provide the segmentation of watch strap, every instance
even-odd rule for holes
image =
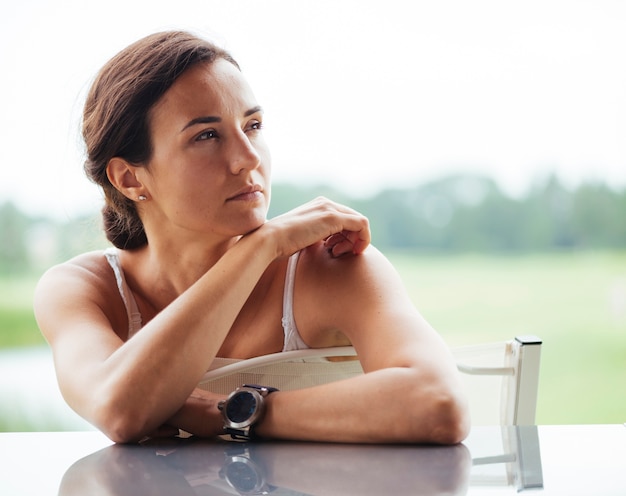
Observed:
[[[250,388],[255,389],[260,392],[262,396],[266,396],[273,392],[275,392],[279,391],[279,389],[274,387],[269,386],[265,386],[253,384],[244,384],[242,387]]]

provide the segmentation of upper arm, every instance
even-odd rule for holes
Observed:
[[[43,275],[37,286],[34,297],[34,312],[39,327],[52,349],[59,386],[67,402],[80,413],[84,414],[91,403],[86,392],[95,389],[89,386],[101,381],[99,377],[100,365],[124,343],[118,334],[124,324],[113,309],[115,300],[107,304],[111,297],[98,274],[81,265],[69,262],[52,268]]]
[[[311,249],[304,258],[300,278],[296,277],[296,289],[294,302],[296,322],[305,340],[307,331],[343,333],[355,347],[365,375],[338,382],[335,391],[341,391],[342,395],[353,393],[347,381],[364,391],[376,393],[381,401],[373,407],[370,400],[358,403],[354,398],[357,413],[353,420],[366,413],[371,430],[381,428],[390,439],[410,439],[416,442],[456,443],[466,435],[468,426],[467,403],[455,362],[449,349],[443,340],[418,312],[406,291],[400,277],[383,255],[369,246],[362,255],[333,259],[318,249]]]
[[[318,291],[312,291],[313,297],[308,302],[300,301],[299,308],[309,323],[316,320],[318,326],[328,329],[335,328],[343,333],[355,347],[365,371],[369,371],[392,367],[419,367],[423,372],[444,375],[454,368],[450,352],[442,339],[421,315],[411,300],[398,273],[384,255],[370,246],[362,255],[331,260],[319,251],[311,256],[304,268],[303,278],[311,278]]]

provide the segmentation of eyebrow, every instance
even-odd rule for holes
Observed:
[[[181,132],[194,125],[201,124],[213,123],[222,121],[221,117],[215,116],[203,116],[192,119],[182,128]],[[254,114],[262,111],[262,106],[255,106],[248,110],[244,113],[244,117],[248,117]]]

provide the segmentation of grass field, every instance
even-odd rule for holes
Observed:
[[[397,255],[390,257],[403,278],[418,308],[452,346],[510,339],[519,334],[535,334],[543,339],[537,418],[538,423],[622,423],[626,421],[626,274],[626,253],[581,253],[572,254],[487,257],[483,256],[419,257]]]
[[[396,253],[389,256],[403,278],[414,301],[424,315],[452,346],[510,339],[518,334],[535,334],[543,339],[537,422],[542,424],[559,423],[626,423],[626,253],[590,253],[505,256],[466,255],[450,256],[418,256]],[[35,278],[0,280],[0,347],[39,345],[45,343],[36,328],[31,308]]]
[[[32,310],[32,297],[37,278],[34,276],[18,278],[0,278],[0,348],[41,345],[46,343],[38,330]]]

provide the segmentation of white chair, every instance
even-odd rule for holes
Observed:
[[[537,336],[519,336],[509,341],[460,347],[453,350],[455,358],[468,392],[473,425],[534,425],[538,392],[541,347],[542,341]]]
[[[461,347],[452,350],[470,398],[470,409],[473,425],[533,425],[535,421],[540,360],[541,340],[534,336],[520,336],[510,341]],[[273,354],[233,362],[206,373],[198,387],[225,394],[246,383],[266,384],[285,390],[314,386],[363,373],[354,348],[349,347],[300,350]]]

